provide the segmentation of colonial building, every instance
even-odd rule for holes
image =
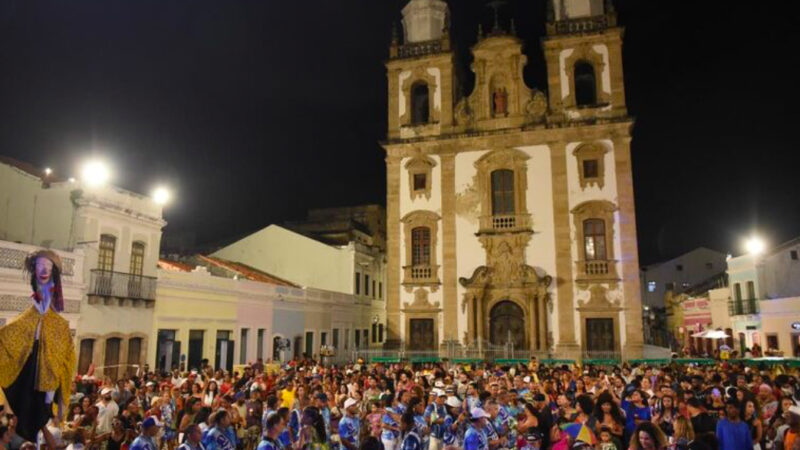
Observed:
[[[163,260],[159,263],[158,287],[151,340],[157,343],[155,352],[151,352],[148,361],[151,367],[162,370],[174,367],[199,368],[204,358],[214,367],[232,370],[236,365],[256,361],[259,357],[265,361],[284,361],[303,354],[320,356],[323,345],[333,351],[332,360],[348,360],[356,348],[381,345],[384,333],[383,319],[372,301],[354,295],[302,287],[243,264],[208,256],[196,256],[179,262]],[[281,346],[287,339],[290,344],[287,349]]]
[[[632,120],[626,110],[621,54],[623,31],[609,2],[597,0],[556,0],[548,3],[547,35],[542,39],[548,84],[537,90],[526,86],[522,73],[527,61],[521,39],[497,26],[472,46],[474,82],[470,89],[457,75],[457,59],[450,45],[448,4],[440,0],[411,0],[403,9],[403,40],[393,38],[388,63],[388,137],[385,143],[387,170],[387,312],[389,340],[408,349],[438,349],[453,345],[483,348],[513,343],[517,349],[580,356],[580,352],[638,357],[642,351],[642,322],[630,149]]]
[[[91,363],[104,368],[106,374],[116,376],[119,370],[143,364],[147,353],[156,288],[156,270],[162,229],[166,223],[162,217],[162,206],[151,198],[109,185],[94,186],[74,179],[64,180],[26,164],[9,158],[1,158],[0,163],[0,238],[33,246],[51,248],[64,253],[70,261],[82,261],[71,266],[72,276],[84,289],[74,292],[75,300],[80,299],[79,305],[68,302],[68,313],[78,313],[76,324],[76,347],[79,352],[79,372],[84,373]]]

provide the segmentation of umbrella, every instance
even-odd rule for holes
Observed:
[[[731,337],[721,330],[705,330],[700,332],[692,334],[692,337],[698,338],[715,339],[723,339]]]
[[[594,445],[598,442],[593,432],[584,424],[578,423],[572,423],[565,426],[564,431],[575,440],[581,441],[589,444]]]

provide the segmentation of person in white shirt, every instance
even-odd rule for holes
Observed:
[[[100,434],[110,433],[112,431],[112,427],[111,423],[113,418],[117,416],[119,412],[119,407],[112,397],[113,391],[111,388],[106,387],[101,390],[101,400],[95,405],[98,409],[97,422],[97,433]]]

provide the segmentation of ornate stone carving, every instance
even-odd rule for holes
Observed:
[[[436,165],[436,161],[428,156],[420,155],[410,159],[404,166],[409,176],[409,189],[411,201],[418,197],[424,197],[430,200],[432,185],[432,170]],[[415,176],[420,175],[425,177],[425,185],[418,189],[415,185]]]
[[[565,58],[563,69],[567,78],[568,88],[568,95],[562,99],[563,106],[567,108],[573,108],[576,106],[575,91],[574,68],[576,63],[580,61],[585,61],[593,66],[596,86],[596,99],[597,105],[604,105],[610,103],[610,93],[603,90],[603,85],[602,80],[605,67],[605,62],[602,54],[594,50],[594,44],[588,42],[574,48],[572,53]]]
[[[580,184],[582,189],[592,185],[597,185],[601,190],[604,186],[605,176],[605,154],[609,151],[607,147],[599,142],[580,144],[572,152],[576,160]],[[584,161],[596,161],[596,176],[588,176],[584,169]]]
[[[534,90],[531,98],[527,103],[525,107],[526,118],[528,123],[542,123],[545,119],[545,115],[547,111],[547,99],[544,93],[538,90]]]
[[[578,310],[597,311],[605,311],[620,310],[621,308],[618,301],[609,299],[607,287],[601,284],[592,284],[589,288],[589,298],[586,300],[578,300]]]
[[[456,125],[471,126],[474,122],[474,111],[471,106],[468,98],[462,98],[457,104],[454,111],[455,121]]]

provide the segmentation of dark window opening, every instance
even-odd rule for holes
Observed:
[[[426,178],[426,174],[414,174],[413,177],[413,190],[415,191],[426,190],[427,182]]]
[[[417,125],[429,123],[429,90],[427,84],[423,83],[416,83],[411,90],[411,121],[412,125]]]
[[[583,160],[583,172],[584,178],[597,178],[599,175],[599,167],[598,160],[594,159]]]
[[[575,98],[576,106],[586,106],[597,104],[596,81],[596,76],[592,64],[585,61],[580,61],[575,64],[574,68]]]

